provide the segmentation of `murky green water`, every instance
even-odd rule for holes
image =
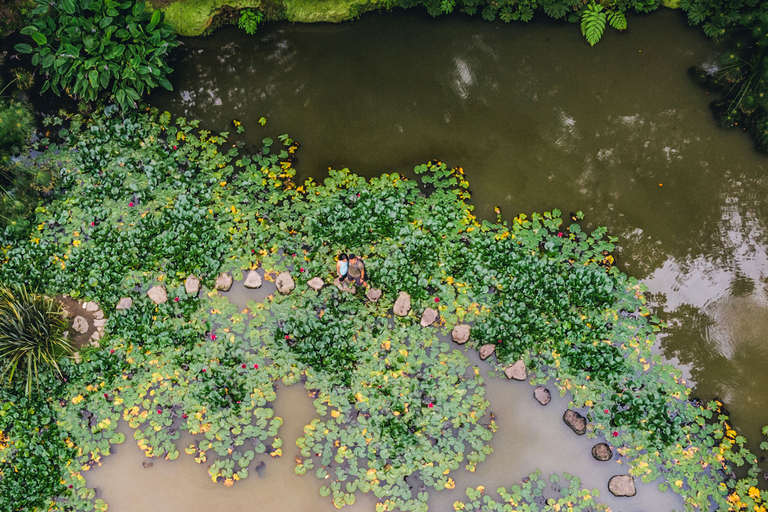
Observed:
[[[243,121],[250,141],[287,132],[302,143],[297,166],[301,177],[322,177],[329,167],[348,167],[367,177],[385,172],[406,172],[432,157],[465,167],[479,216],[491,216],[495,206],[501,207],[505,217],[555,208],[584,211],[591,225],[604,225],[622,241],[618,265],[650,286],[657,308],[672,325],[660,345],[664,355],[684,365],[700,397],[724,399],[737,427],[756,450],[761,426],[768,423],[768,260],[765,234],[768,218],[768,158],[756,153],[744,132],[717,130],[708,107],[711,98],[688,78],[687,67],[712,62],[716,49],[678,13],[669,11],[630,19],[627,33],[608,32],[601,43],[590,49],[575,26],[542,21],[526,25],[492,24],[459,16],[433,19],[417,14],[367,15],[357,22],[338,25],[271,25],[251,37],[233,28],[204,39],[186,41],[174,74],[175,92],[155,95],[153,103],[176,114],[202,119],[206,129],[233,131],[232,119]],[[550,468],[553,455],[530,454],[490,468],[507,468],[510,483],[536,467]],[[270,120],[264,128],[256,124],[261,115]],[[275,485],[306,486],[305,480]],[[620,510],[633,510],[640,505],[623,505]],[[654,501],[653,511],[666,509]]]

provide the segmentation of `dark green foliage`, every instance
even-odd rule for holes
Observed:
[[[0,388],[0,512],[31,512],[37,510],[47,510],[47,506],[56,496],[69,494],[67,487],[60,482],[63,467],[74,455],[74,450],[66,446],[62,434],[56,424],[56,413],[51,403],[43,398],[19,395],[10,390]]]
[[[0,169],[5,169],[9,164],[11,156],[19,155],[27,144],[34,130],[34,120],[31,112],[27,107],[12,101],[11,102],[0,100]]]
[[[32,23],[20,31],[31,37],[33,45],[26,43],[16,45],[16,50],[22,53],[32,54],[32,64],[36,66],[48,77],[42,88],[42,93],[49,89],[58,95],[64,93],[74,98],[94,101],[103,93],[123,108],[132,108],[144,93],[158,86],[171,90],[167,77],[171,71],[164,61],[168,53],[177,44],[170,25],[164,22],[161,11],[148,12],[143,1],[87,0],[57,0],[52,2],[37,0],[38,6],[34,9]]]
[[[11,285],[0,288],[0,374],[7,385],[14,383],[14,378],[22,380],[24,389],[27,395],[31,395],[34,384],[39,390],[39,374],[44,371],[60,376],[59,359],[72,353],[72,345],[63,335],[67,325],[61,305],[55,299],[31,293],[24,285],[18,286]]]
[[[264,15],[261,11],[256,11],[252,9],[243,9],[238,22],[238,26],[250,35],[255,34],[259,24],[263,19]]]
[[[712,104],[714,109],[723,126],[741,126],[749,129],[755,137],[759,148],[768,149],[768,0],[736,0],[729,2],[713,0],[682,0],[681,7],[686,10],[690,24],[702,25],[706,34],[723,42],[724,49],[717,67],[710,74],[715,83],[724,93],[723,99]]]

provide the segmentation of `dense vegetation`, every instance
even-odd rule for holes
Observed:
[[[176,459],[183,450],[208,467],[210,478],[227,486],[247,477],[255,464],[297,451],[295,473],[312,472],[326,483],[320,490],[338,506],[354,502],[357,492],[372,492],[378,499],[377,510],[425,510],[429,491],[456,487],[451,472],[461,467],[471,471],[490,453],[495,424],[488,416],[482,378],[462,354],[437,339],[436,334],[460,322],[470,322],[475,345],[494,343],[499,370],[522,358],[536,382],[551,381],[591,418],[590,435],[602,437],[628,462],[631,474],[682,494],[688,510],[760,505],[754,461],[716,403],[701,405],[690,401],[679,372],[650,354],[658,324],[645,307],[641,286],[612,267],[613,241],[602,228],[588,234],[556,212],[519,218],[510,224],[475,220],[463,171],[434,162],[417,167],[417,182],[394,174],[367,181],[346,171],[332,171],[324,183],[295,184],[291,160],[298,146],[288,136],[266,140],[258,154],[242,155],[226,134],[214,135],[192,123],[149,112],[122,115],[112,106],[88,122],[74,117],[60,133],[65,142],[40,157],[59,156],[58,188],[35,209],[31,234],[3,233],[0,280],[7,283],[28,282],[49,294],[62,293],[97,301],[111,316],[101,347],[82,353],[83,362],[62,361],[63,381],[41,374],[51,392],[41,406],[29,407],[21,387],[7,389],[0,417],[1,502],[66,510],[106,509],[82,476],[126,439],[116,428],[123,417],[146,456]],[[261,267],[269,281],[280,271],[291,268],[298,289],[240,310],[216,292],[188,296],[182,283],[188,274],[197,274],[210,289],[218,273]],[[284,446],[279,436],[282,422],[272,410],[277,380],[287,384],[302,381],[314,399],[318,417],[306,426],[296,449]],[[385,292],[376,304],[326,286],[319,294],[306,287],[309,277],[332,278],[335,254],[342,250],[364,255],[372,284]],[[530,510],[556,510],[557,500],[540,502],[544,486],[535,472],[522,485],[499,491],[504,499],[528,504]],[[469,489],[458,510],[504,510],[480,489]],[[571,482],[559,487],[563,501],[591,507],[596,493]],[[392,303],[400,290],[412,294],[414,310],[405,318],[391,318]],[[166,286],[170,300],[157,306],[142,292],[156,283]],[[441,314],[436,327],[421,328],[418,317],[427,306]],[[13,468],[23,466],[41,474],[30,487]],[[121,296],[134,299],[131,309],[113,311]],[[183,429],[194,435],[193,445],[176,445]],[[726,478],[735,468],[747,465],[748,478]],[[29,429],[30,424],[47,425],[42,436]],[[414,477],[426,487],[410,489]]]

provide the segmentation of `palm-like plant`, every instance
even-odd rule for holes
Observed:
[[[57,362],[61,357],[71,354],[73,350],[71,343],[63,336],[67,323],[63,309],[59,302],[52,298],[32,293],[23,286],[0,286],[0,376],[3,382],[10,384],[19,374],[23,375],[26,395],[31,395],[33,383],[39,385],[39,372],[49,370],[53,375],[61,376],[61,371]]]

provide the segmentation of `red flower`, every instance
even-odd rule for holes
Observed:
[[[173,147],[174,150],[177,150],[178,148],[175,144]]]
[[[185,420],[188,416],[186,414],[183,414],[182,416]]]
[[[254,369],[258,369],[259,367],[259,365],[258,364],[254,364]]]
[[[135,203],[133,202],[129,202],[128,206],[130,207],[134,207],[135,205]]]
[[[563,237],[563,233],[562,232],[558,232],[558,236],[557,234],[558,237]]]
[[[206,370],[204,367],[201,371],[203,372],[201,373],[205,373],[206,371]]]
[[[433,408],[433,403],[429,403],[428,406],[429,408]]]
[[[358,199],[360,196],[359,192],[357,195]]]
[[[73,486],[71,483],[68,487],[70,488],[68,489],[72,489],[73,487]]]
[[[160,409],[158,409],[157,412],[157,414],[162,414],[162,410]]]
[[[618,437],[619,435],[618,431],[613,431],[612,435],[614,436],[612,437]]]
[[[111,354],[115,352],[114,348],[113,350],[112,348],[110,351]]]
[[[179,302],[180,298],[179,297],[175,297],[174,300],[174,302]]]
[[[296,253],[293,253],[292,257],[296,257]]]
[[[213,334],[210,336],[211,340],[216,340],[216,336],[217,335]]]
[[[438,303],[439,301],[440,303],[440,299],[439,297],[435,297],[434,300],[434,302]]]
[[[251,249],[252,254],[255,254],[255,249]]]
[[[300,272],[304,273],[302,272],[304,272],[304,268],[302,268],[304,267],[300,268]]]
[[[90,224],[91,226],[95,226],[95,222],[91,222]]]
[[[108,394],[106,393],[104,393],[104,398],[108,398]]]
[[[246,364],[244,362],[242,365],[241,363],[241,368],[245,369],[246,368]]]
[[[286,340],[290,339],[290,335],[286,334],[285,337]]]
[[[604,412],[605,413],[609,413],[609,409],[605,409]]]

